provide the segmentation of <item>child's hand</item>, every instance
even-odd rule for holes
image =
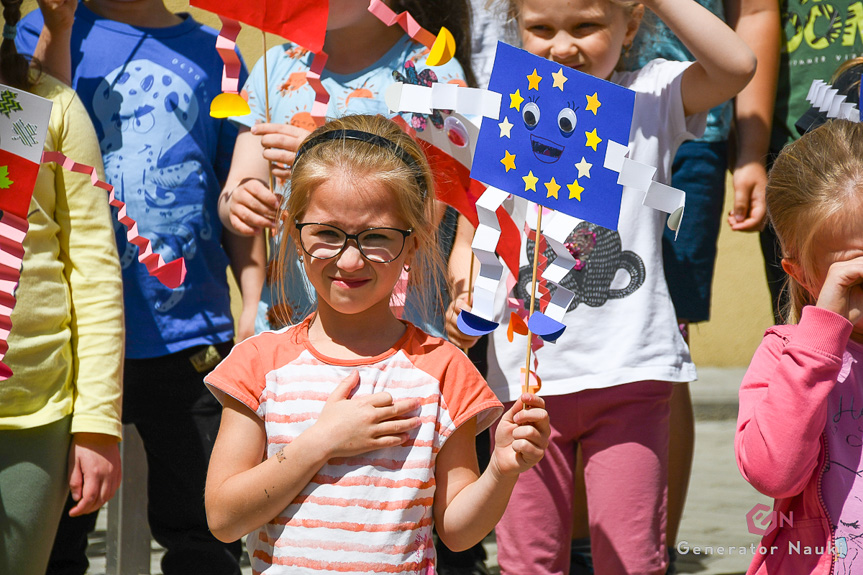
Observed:
[[[418,410],[420,405],[417,399],[403,399],[394,402],[392,396],[386,391],[356,398],[348,399],[350,393],[360,381],[359,372],[355,371],[342,381],[329,397],[317,421],[309,431],[320,433],[321,444],[328,452],[329,457],[346,457],[404,444],[409,438],[408,432],[422,424],[418,416],[408,417],[408,413]]]
[[[78,0],[37,0],[37,3],[42,13],[45,27],[53,33],[70,30],[74,22],[74,14],[78,4]]]
[[[68,460],[70,493],[76,504],[69,512],[70,516],[74,517],[94,512],[112,498],[120,484],[121,478],[121,463],[118,442],[115,437],[97,433],[77,433],[73,435]]]
[[[451,301],[446,311],[445,318],[445,329],[448,340],[455,345],[465,350],[475,345],[479,337],[467,335],[461,332],[457,325],[457,317],[462,310],[470,311],[471,307],[468,303],[468,294],[466,293],[457,297]]]
[[[766,223],[766,210],[765,193],[767,181],[767,174],[766,169],[762,162],[753,162],[746,165],[736,167],[733,172],[734,198],[734,207],[727,220],[732,230],[749,232],[763,230]]]
[[[291,169],[298,149],[303,140],[311,133],[307,130],[287,124],[275,123],[260,123],[251,127],[251,133],[261,137],[261,144],[264,148],[263,157],[273,164],[272,172],[274,176],[284,179],[291,178]]]
[[[246,178],[233,190],[223,192],[219,202],[228,202],[231,224],[238,234],[247,235],[254,235],[260,230],[266,228],[276,229],[276,215],[280,204],[279,197],[271,191],[265,183],[255,178]]]
[[[544,408],[544,401],[541,397],[524,393],[502,417],[495,434],[495,446],[491,464],[495,466],[500,475],[517,475],[531,468],[542,459],[549,440],[550,430],[548,414]],[[524,409],[527,405],[531,409]]]
[[[823,308],[843,316],[856,326],[863,316],[863,256],[849,260],[834,262],[829,268],[817,300],[817,307]]]

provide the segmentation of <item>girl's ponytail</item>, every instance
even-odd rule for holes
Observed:
[[[472,69],[471,9],[468,0],[393,0],[389,5],[397,13],[407,10],[416,19],[419,24],[436,35],[444,25],[453,35],[456,45],[456,58],[462,66],[468,86],[476,88],[476,78]]]
[[[18,52],[15,43],[16,26],[21,17],[21,8],[22,0],[1,0],[3,7],[3,15],[5,23],[2,35],[2,43],[0,43],[0,77],[4,83],[13,87],[24,90],[29,90],[33,84],[30,74],[30,61]]]

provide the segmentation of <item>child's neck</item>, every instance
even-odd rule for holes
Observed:
[[[404,334],[406,326],[392,314],[387,301],[385,309],[370,309],[358,314],[346,315],[335,311],[319,302],[318,310],[309,328],[309,341],[317,351],[326,356],[338,359],[357,359],[374,357],[391,348]]]
[[[138,0],[134,1],[98,0],[87,0],[84,5],[97,15],[107,19],[139,27],[152,28],[165,28],[181,24],[184,20],[167,9],[162,0]]]
[[[403,37],[403,30],[397,25],[389,27],[384,24],[370,13],[356,24],[349,27],[327,31],[325,43],[323,49],[328,55],[326,67],[330,72],[337,74],[350,74],[358,72],[370,67],[392,48]]]

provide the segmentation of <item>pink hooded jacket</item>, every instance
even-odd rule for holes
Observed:
[[[828,411],[827,399],[840,376],[852,326],[843,316],[809,305],[804,310],[799,324],[771,327],[766,333],[743,380],[739,394],[739,411],[735,445],[738,466],[744,478],[760,492],[775,499],[774,511],[793,519],[793,525],[781,525],[762,538],[762,546],[770,550],[766,555],[756,554],[746,574],[807,574],[830,575],[833,565],[833,533],[821,493],[821,481],[827,454],[825,431]]]

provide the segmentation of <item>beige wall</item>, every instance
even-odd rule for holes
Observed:
[[[757,235],[751,234],[732,233],[724,224],[719,241],[719,254],[715,279],[711,321],[693,326],[691,330],[692,355],[699,366],[743,366],[747,365],[765,330],[772,322],[768,293],[766,288]],[[261,55],[263,42],[257,30],[244,27],[237,41],[247,64],[251,68]],[[175,0],[166,0],[166,6],[175,11],[189,11],[198,19],[211,26],[219,27],[219,21],[215,16],[189,6],[187,1]],[[36,7],[36,0],[25,0],[23,7],[25,13]],[[268,35],[267,46],[273,46],[279,42],[278,38]],[[726,196],[726,214],[729,210],[731,191],[729,187]]]

